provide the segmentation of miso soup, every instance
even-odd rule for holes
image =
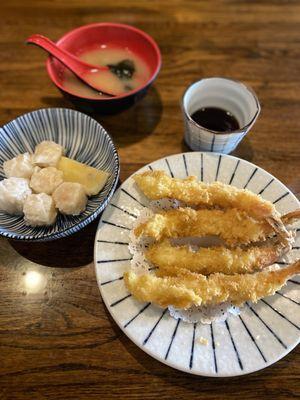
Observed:
[[[107,93],[124,94],[144,85],[150,77],[150,69],[142,59],[127,48],[107,47],[103,45],[96,49],[90,50],[78,56],[78,58],[90,64],[97,66],[108,66],[109,70],[94,75],[89,73],[89,81],[100,87],[103,91],[107,90]],[[70,92],[79,96],[96,98],[108,96],[94,90],[80,80],[70,70],[64,69],[63,86]]]

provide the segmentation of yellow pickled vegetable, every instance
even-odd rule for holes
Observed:
[[[98,194],[105,184],[109,176],[109,173],[99,170],[87,165],[66,157],[61,157],[61,158],[56,168],[63,172],[63,178],[65,182],[76,182],[82,184],[84,187],[87,195],[89,196]]]

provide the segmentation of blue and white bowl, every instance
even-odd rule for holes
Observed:
[[[68,157],[96,168],[104,170],[110,173],[109,179],[99,194],[90,198],[85,211],[78,216],[66,216],[59,214],[56,223],[51,226],[33,228],[25,225],[23,218],[9,215],[0,211],[0,235],[10,238],[19,240],[44,241],[58,239],[75,233],[95,219],[107,205],[117,185],[119,174],[119,157],[113,142],[109,135],[99,123],[85,114],[73,110],[61,108],[49,108],[31,112],[19,117],[0,128],[0,180],[4,179],[3,162],[14,157],[18,154],[26,152],[34,152],[35,146],[43,140],[51,140],[62,145],[65,149]]]

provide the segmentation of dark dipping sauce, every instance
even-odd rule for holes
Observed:
[[[236,118],[229,112],[220,108],[214,107],[209,107],[205,108],[202,108],[194,112],[191,117],[197,124],[207,129],[222,133],[237,130],[240,128],[239,124]]]

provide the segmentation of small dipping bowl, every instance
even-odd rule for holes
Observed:
[[[67,98],[78,108],[88,113],[113,114],[118,112],[131,106],[145,95],[148,89],[155,79],[161,67],[161,54],[158,46],[154,40],[146,33],[134,27],[128,25],[115,23],[96,23],[82,26],[67,33],[56,42],[58,46],[77,56],[86,52],[102,46],[115,47],[127,49],[142,59],[150,71],[150,76],[146,83],[136,89],[124,94],[112,97],[101,97],[97,98],[78,95],[68,90],[64,85],[64,72],[65,68],[63,64],[50,55],[46,63],[48,73],[52,81],[64,95]]]
[[[261,109],[258,99],[253,90],[242,83],[231,79],[215,77],[199,80],[188,87],[183,96],[182,103],[182,107],[185,129],[185,141],[190,148],[195,151],[205,151],[222,153],[227,154],[233,151],[248,132],[256,121]],[[210,107],[219,108],[231,113],[238,121],[240,128],[229,132],[221,132],[208,129],[195,122],[191,117],[194,112],[202,108],[207,108]]]

